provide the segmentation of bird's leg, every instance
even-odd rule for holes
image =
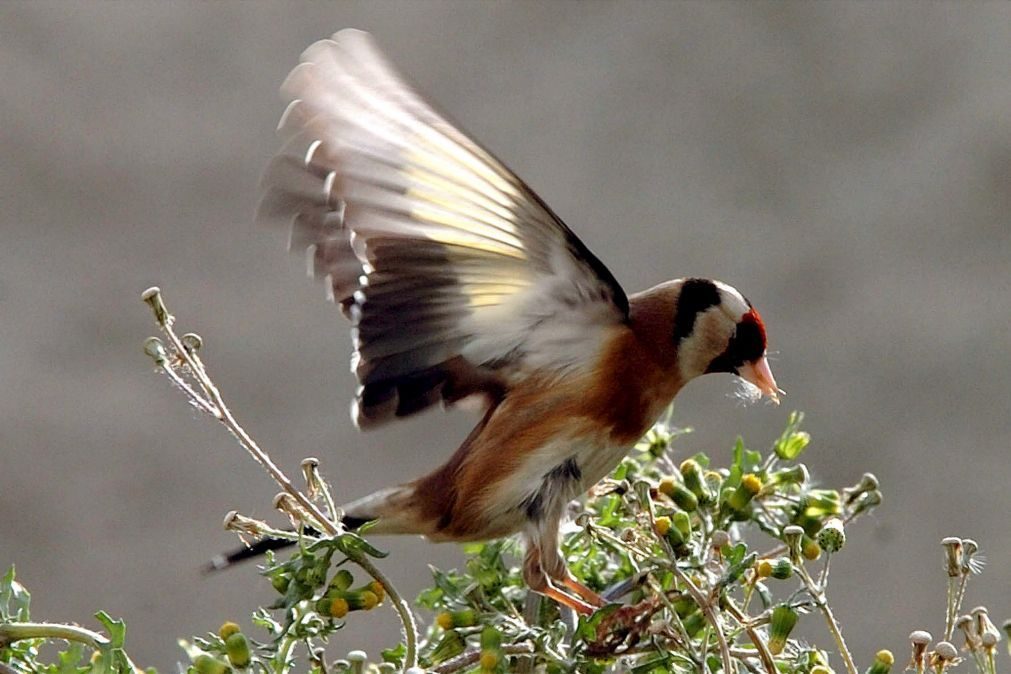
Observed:
[[[524,558],[523,569],[523,579],[530,589],[551,599],[583,615],[591,615],[597,608],[555,587],[541,564],[541,552],[535,543],[530,542]]]
[[[565,576],[559,581],[565,588],[569,589],[588,603],[596,607],[603,607],[608,603],[603,597],[581,583],[570,573],[566,570]]]
[[[598,594],[578,581],[569,570],[559,550],[555,547],[543,549],[540,555],[540,566],[552,584],[557,584],[569,590],[588,604],[598,608],[608,603]]]

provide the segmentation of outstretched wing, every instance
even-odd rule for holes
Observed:
[[[413,413],[440,401],[452,402],[478,392],[495,399],[517,378],[535,371],[564,371],[588,362],[598,351],[607,327],[627,319],[628,299],[610,272],[528,187],[492,155],[448,122],[405,83],[365,32],[345,30],[308,48],[281,88],[291,102],[278,126],[286,144],[268,168],[259,218],[291,224],[291,248],[308,251],[311,273],[324,279],[352,322],[355,351],[351,365],[360,382],[355,417],[361,428]]]

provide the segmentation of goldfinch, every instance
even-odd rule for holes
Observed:
[[[434,541],[476,541],[518,534],[525,538],[524,578],[530,588],[585,615],[604,603],[570,574],[559,551],[559,526],[567,504],[610,472],[689,380],[707,373],[736,373],[776,403],[780,393],[766,359],[766,331],[759,313],[741,293],[723,282],[697,278],[671,280],[629,297],[606,267],[520,178],[426,102],[388,62],[367,33],[347,29],[309,47],[281,87],[289,103],[278,128],[285,144],[267,170],[258,218],[290,227],[290,248],[307,252],[312,275],[321,279],[350,321],[354,350],[350,365],[360,384],[351,410],[355,425],[366,430],[439,404],[478,403],[482,419],[444,464],[414,481],[380,491],[343,506],[348,527],[375,520],[371,534],[420,534]]]

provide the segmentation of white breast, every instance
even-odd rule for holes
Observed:
[[[618,446],[581,435],[577,438],[563,436],[553,439],[536,451],[527,454],[520,467],[494,487],[494,495],[485,503],[485,516],[493,521],[497,518],[512,518],[523,515],[524,504],[528,503],[541,490],[549,476],[568,460],[574,460],[579,469],[580,479],[572,481],[566,493],[559,495],[561,504],[543,504],[547,510],[559,510],[554,516],[559,516],[566,503],[586,491],[613,470],[629,450],[629,446]]]

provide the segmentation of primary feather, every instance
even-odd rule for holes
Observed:
[[[607,327],[628,320],[628,298],[613,276],[524,183],[492,155],[457,129],[409,87],[362,31],[346,30],[309,47],[281,89],[291,101],[279,127],[286,144],[267,172],[260,219],[291,222],[291,247],[308,250],[312,275],[327,279],[332,294],[352,320],[355,351],[351,365],[361,385],[355,407],[356,424],[366,427],[480,392],[494,402],[518,378],[540,370],[560,372],[591,362],[598,354]]]

